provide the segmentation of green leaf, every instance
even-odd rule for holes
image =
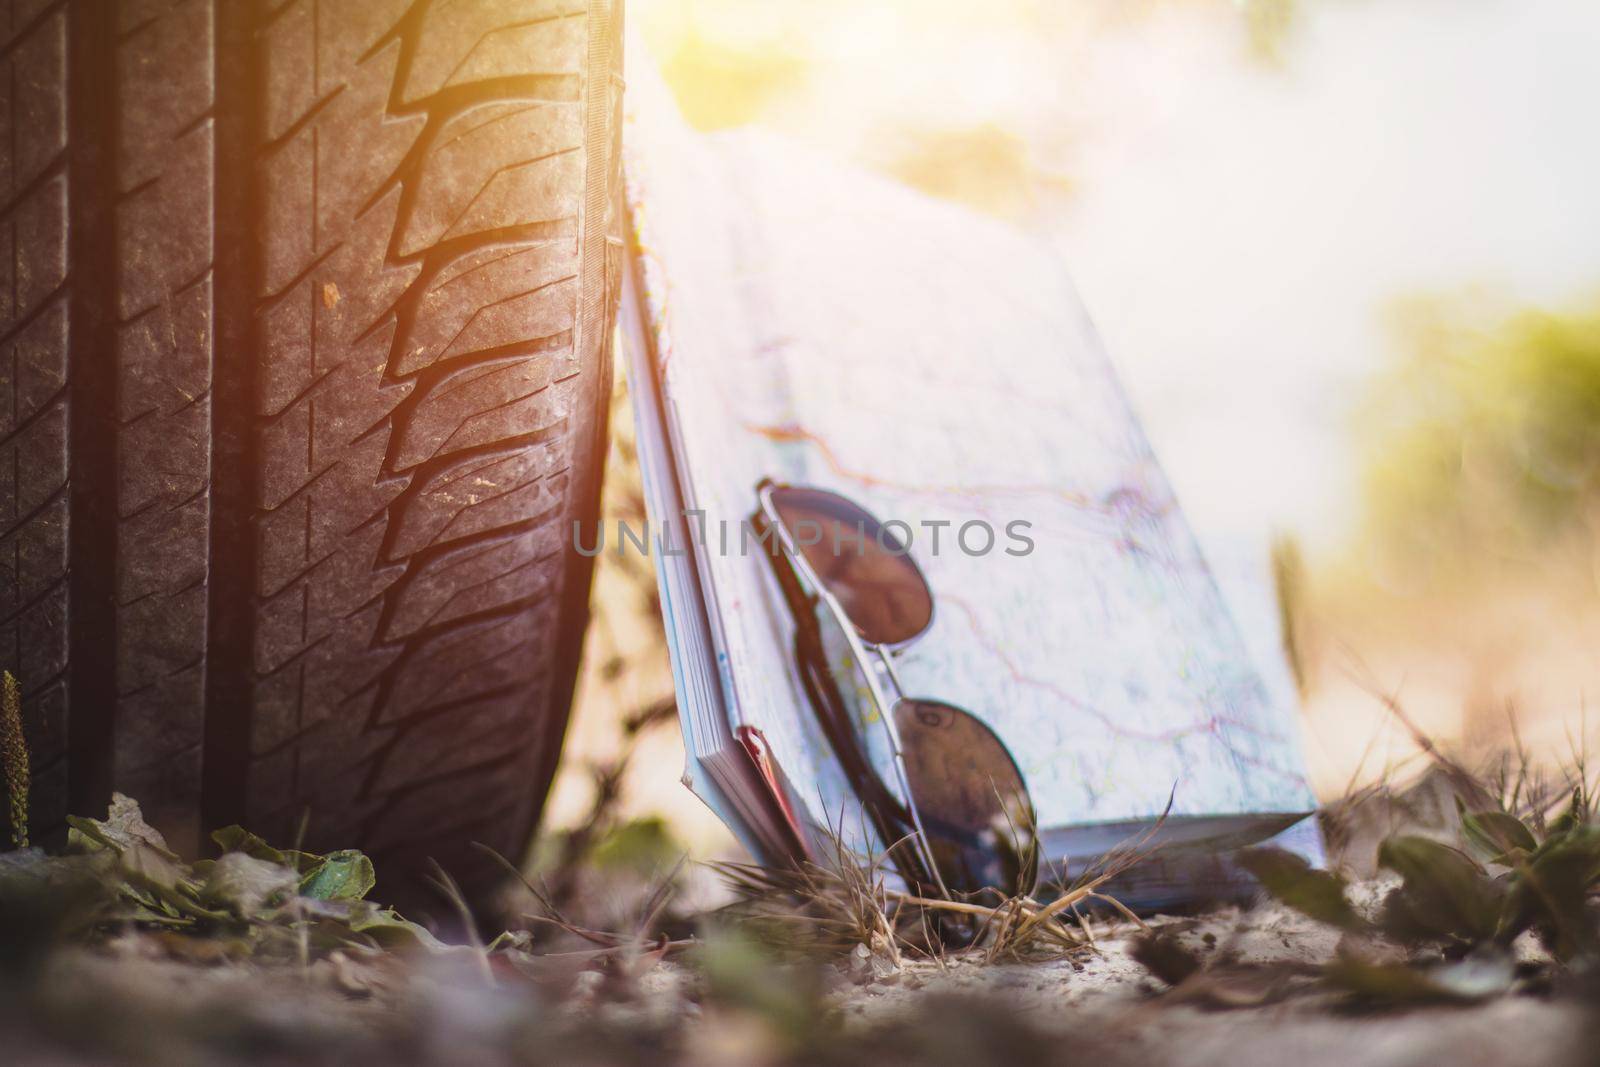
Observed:
[[[187,879],[186,872],[174,861],[156,849],[144,844],[135,844],[121,852],[119,859],[119,868],[126,879],[143,888],[153,891],[173,891],[183,885]]]
[[[213,832],[211,837],[223,852],[241,852],[256,858],[290,867],[302,876],[306,874],[324,861],[324,856],[293,849],[276,849],[259,836],[236,825],[231,825]]]
[[[170,860],[176,861],[177,857],[170,849],[161,834],[145,822],[137,802],[120,793],[113,793],[107,819],[103,821],[77,816],[66,816],[69,827],[69,845],[73,851],[87,852],[105,848],[118,853],[135,845],[144,845],[160,853]]]
[[[235,824],[213,831],[210,836],[223,853],[237,852],[262,860],[285,866],[290,866],[289,857],[283,852],[270,846],[265,840]]]
[[[1276,848],[1244,849],[1238,856],[1240,862],[1262,885],[1269,894],[1287,906],[1315,920],[1346,930],[1362,929],[1366,924],[1356,913],[1345,896],[1346,881],[1334,872],[1315,869],[1301,856]]]
[[[303,896],[326,900],[360,900],[375,886],[375,871],[369,858],[358,850],[341,850],[329,854],[301,877],[298,892]]]
[[[294,892],[299,881],[291,868],[240,852],[228,852],[217,860],[201,894],[206,901],[225,908],[234,915],[245,920],[257,919],[271,905],[275,905]]]
[[[227,913],[207,906],[200,898],[200,884],[191,877],[189,869],[158,849],[144,843],[136,843],[118,853],[116,862],[123,881],[118,890],[122,899],[132,907],[135,917],[151,915],[162,921],[203,919],[214,922],[227,920]]]
[[[1463,833],[1469,843],[1482,852],[1490,861],[1511,867],[1521,854],[1531,854],[1538,846],[1538,842],[1531,831],[1518,818],[1501,811],[1486,811],[1468,814],[1459,798],[1457,804]]]
[[[1399,873],[1404,881],[1386,900],[1385,924],[1390,932],[1401,938],[1455,940],[1475,945],[1495,935],[1505,888],[1489,879],[1481,866],[1465,853],[1427,838],[1398,834],[1384,840],[1378,852],[1379,866]]]
[[[1581,953],[1593,955],[1600,951],[1594,922],[1587,908],[1588,893],[1600,878],[1600,826],[1574,826],[1558,837],[1547,840],[1536,853],[1519,864],[1511,876],[1511,887],[1503,905],[1495,939],[1506,945],[1527,928],[1539,927],[1551,935],[1553,953],[1563,961]]]
[[[1374,963],[1343,954],[1325,967],[1324,978],[1330,985],[1365,1003],[1397,1007],[1429,1003],[1470,1003],[1503,994],[1511,988],[1515,975],[1514,963],[1502,953],[1490,953],[1461,960],[1425,966],[1400,963]]]
[[[362,901],[361,906],[353,908],[346,925],[352,933],[364,935],[384,948],[400,948],[419,947],[433,951],[446,951],[450,948],[422,926],[404,919],[392,909],[380,908]]]
[[[1583,825],[1587,820],[1587,806],[1582,785],[1580,784],[1574,788],[1568,807],[1550,823],[1547,833],[1547,839],[1562,836]]]

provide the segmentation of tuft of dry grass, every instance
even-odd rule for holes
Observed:
[[[787,954],[841,956],[864,944],[871,953],[898,966],[903,939],[892,918],[891,890],[887,887],[882,856],[873,855],[861,860],[850,851],[836,832],[824,835],[830,851],[824,864],[805,862],[790,868],[776,868],[734,861],[713,861],[708,864],[739,897],[717,913],[716,920],[735,923],[751,938]]]
[[[837,832],[824,834],[830,848],[823,864],[807,862],[791,868],[769,868],[747,863],[719,862],[709,864],[740,897],[722,911],[749,934],[785,950],[840,956],[861,946],[896,967],[904,955],[942,961],[947,949],[977,950],[986,963],[1058,959],[1093,949],[1093,935],[1079,906],[1105,906],[1143,928],[1144,923],[1119,901],[1100,890],[1153,853],[1153,842],[1166,818],[1162,818],[1134,838],[1115,847],[1069,881],[1065,872],[1045,882],[1047,900],[1021,894],[990,903],[972,899],[937,899],[920,896],[887,884],[882,855],[859,856],[846,846]]]

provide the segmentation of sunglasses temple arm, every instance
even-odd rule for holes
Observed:
[[[759,531],[771,527],[785,568],[775,557],[772,562],[779,581],[792,606],[820,600],[845,635],[854,658],[866,680],[869,692],[889,741],[894,769],[906,810],[910,815],[915,835],[915,848],[943,896],[950,896],[934,858],[910,785],[898,732],[893,721],[893,707],[871,662],[864,642],[840,604],[812,570],[804,555],[793,550],[780,523],[773,523],[767,513],[771,506],[767,494],[761,496],[762,505],[753,517]],[[802,589],[802,578],[817,592],[808,596]],[[890,674],[898,691],[899,682],[890,665]],[[879,647],[879,658],[887,659],[887,651]]]
[[[841,697],[816,645],[817,635],[797,632],[795,653],[806,692],[839,759],[851,788],[855,791],[887,851],[908,882],[925,886],[935,884],[921,853],[906,834],[906,826],[912,825],[910,812],[882,781],[860,748]]]
[[[809,607],[809,598],[802,588],[798,579],[784,557],[781,548],[777,551],[767,548],[765,552],[774,575],[789,605],[797,611],[803,607]],[[769,536],[776,537],[776,530],[761,510],[757,510],[751,517],[750,521],[759,541],[764,547]]]
[[[946,898],[951,897],[931,850],[931,839],[926,832],[916,801],[911,789],[899,733],[894,721],[894,704],[883,688],[882,682],[869,658],[866,645],[830,593],[823,591],[820,595],[843,627],[853,655],[866,679],[868,690],[878,712],[878,717],[889,741],[894,769],[906,808],[910,814],[915,833],[917,850],[932,874],[939,891]],[[880,660],[888,660],[887,649],[874,645]],[[898,691],[899,683],[891,666],[890,675]]]
[[[804,590],[792,559],[779,540],[768,554],[773,573],[788,604],[796,624],[794,652],[808,696],[853,788],[873,814],[879,834],[888,846],[902,838],[904,832],[886,819],[901,819],[915,825],[908,808],[884,786],[860,750],[836,685],[823,682],[811,672],[815,669],[824,679],[829,675],[819,625],[815,618],[816,600]],[[751,519],[759,535],[774,527],[759,508]],[[925,865],[919,851],[915,857],[920,867]],[[890,808],[879,815],[886,803]],[[824,691],[824,683],[831,692]]]

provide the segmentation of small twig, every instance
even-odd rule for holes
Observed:
[[[430,858],[429,863],[434,872],[429,880],[455,907],[463,923],[464,930],[474,951],[474,957],[485,986],[493,988],[496,984],[486,950],[479,936],[470,909],[459,886],[437,861]]]
[[[631,940],[621,935],[582,927],[560,918],[529,913],[524,913],[522,917],[524,921],[543,923],[554,926],[581,939],[605,948],[616,948],[626,944]]]
[[[1120,901],[1111,896],[1096,892],[1088,894],[1094,899],[1100,900],[1108,904],[1137,926],[1143,933],[1150,933],[1151,929],[1143,920],[1128,908]]]
[[[296,824],[296,828],[292,843],[292,851],[301,852],[308,832],[311,815],[310,807],[304,807]]]
[[[680,857],[668,875],[660,880],[641,910],[642,918],[639,923],[639,934],[644,937],[654,926],[656,922],[677,894],[678,877],[689,859],[686,853]]]
[[[1074,917],[1085,938],[1090,946],[1096,946],[1097,942],[1089,919],[1080,912],[1076,903],[1070,907]]]
[[[927,909],[949,911],[992,919],[999,912],[1000,908],[951,900],[921,897],[898,890],[886,889],[885,893],[888,898],[897,902]]]
[[[981,940],[990,923],[998,922],[1005,923],[1007,914],[1023,916],[1012,935],[1013,940],[1019,940],[1036,927],[1065,946],[1077,947],[1080,943],[1068,929],[1055,920],[1051,911],[1059,901],[1047,907],[1030,898],[1022,897],[1011,898],[999,905],[993,907],[966,902],[921,897],[886,888],[885,895],[898,903],[927,910],[952,912],[982,918],[985,923],[975,940]],[[1079,894],[1075,899],[1080,901],[1086,894]]]
[[[1111,875],[1102,875],[1089,883],[1062,895],[1029,917],[1017,932],[1019,937],[1025,935],[1036,924],[1053,919],[1061,912],[1090,897],[1097,895],[1092,891],[1110,879]]]
[[[587,929],[569,921],[551,900],[548,893],[537,886],[517,867],[496,850],[480,842],[472,842],[473,846],[492,858],[519,880],[544,911],[544,915],[526,914],[522,916],[525,920],[547,923],[590,942],[607,947],[613,947],[623,940],[620,936]]]
[[[539,954],[535,958],[542,960],[551,960],[581,958],[605,958],[635,951],[642,947],[636,944],[618,944],[603,948],[577,950]],[[701,942],[693,937],[684,939],[666,940],[645,945],[650,952],[658,953],[663,956],[698,946]]]
[[[1483,788],[1472,773],[1445,753],[1423,729],[1413,720],[1395,695],[1382,688],[1367,665],[1352,651],[1346,650],[1353,659],[1353,665],[1346,668],[1346,673],[1358,686],[1383,705],[1389,713],[1409,734],[1414,744],[1447,774],[1465,796],[1478,803],[1486,800]]]

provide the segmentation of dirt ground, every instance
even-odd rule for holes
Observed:
[[[814,971],[725,958],[682,962],[649,958],[529,957],[520,967],[464,949],[426,957],[338,953],[305,966],[243,964],[199,957],[177,961],[162,940],[132,933],[95,950],[76,948],[54,956],[4,995],[5,1062],[24,1064],[181,1063],[625,1064],[958,1063],[1168,1064],[1282,1067],[1592,1063],[1599,1038],[1591,995],[1503,996],[1479,1004],[1357,1014],[1317,994],[1279,1001],[1257,975],[1173,992],[1131,956],[1137,930],[1126,924],[1102,931],[1095,948],[1068,960],[989,966],[966,957],[892,967],[857,954]],[[1195,952],[1240,963],[1301,964],[1322,961],[1334,951],[1337,935],[1280,906],[1153,921]]]

